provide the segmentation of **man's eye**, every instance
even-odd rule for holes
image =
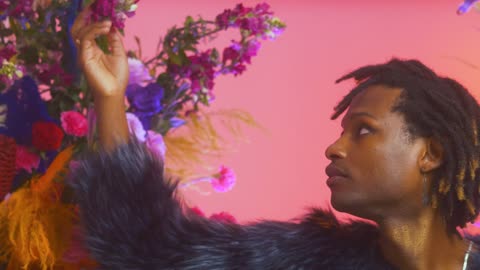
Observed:
[[[371,130],[369,128],[363,127],[361,128],[360,129],[358,134],[360,135],[363,135],[371,133]]]

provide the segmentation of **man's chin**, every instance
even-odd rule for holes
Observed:
[[[334,195],[336,194],[332,194],[330,202],[332,207],[337,211],[340,212],[345,213],[356,216],[363,212],[365,210],[362,203],[357,201],[353,200],[351,196],[340,196],[340,194]],[[341,194],[344,195],[346,194]]]

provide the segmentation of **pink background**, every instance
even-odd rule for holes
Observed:
[[[351,82],[335,85],[334,80],[356,67],[385,61],[394,56],[404,58],[417,58],[440,73],[455,78],[466,86],[476,96],[480,95],[480,35],[480,14],[474,10],[463,16],[457,16],[455,11],[460,2],[456,0],[405,0],[401,1],[357,0],[269,0],[272,10],[289,26],[284,34],[274,42],[266,41],[245,74],[237,78],[231,76],[219,77],[215,89],[217,99],[212,108],[238,108],[248,111],[268,132],[247,128],[246,133],[249,142],[237,145],[237,151],[226,154],[218,163],[230,166],[237,172],[238,183],[233,190],[225,194],[213,193],[207,197],[194,191],[185,192],[186,201],[201,208],[208,214],[227,210],[242,222],[265,218],[283,220],[295,217],[305,212],[307,206],[328,206],[330,193],[325,184],[324,167],[328,164],[323,151],[339,134],[339,123],[329,120],[334,104],[353,86]],[[153,56],[158,39],[167,29],[175,24],[180,25],[187,15],[200,15],[207,19],[212,19],[226,8],[233,8],[238,1],[224,0],[177,0],[173,1],[141,0],[136,17],[127,22],[125,42],[128,48],[135,48],[134,34],[142,39],[144,57]],[[245,1],[244,5],[255,5],[258,1]]]

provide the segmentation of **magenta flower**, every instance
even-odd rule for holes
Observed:
[[[2,60],[4,59],[8,61],[8,60],[18,53],[15,47],[12,43],[10,43],[8,44],[0,50],[0,59]]]
[[[150,130],[148,131],[147,132],[147,137],[146,144],[148,148],[151,151],[158,157],[163,160],[165,156],[166,150],[166,146],[162,135]]]
[[[232,40],[232,45],[224,49],[222,63],[223,61],[224,68],[222,69],[222,73],[227,73],[231,72],[236,76],[242,74],[246,69],[245,63],[251,64],[251,58],[257,55],[259,48],[260,50],[261,43],[254,38],[243,45],[240,43]]]
[[[206,216],[205,214],[199,207],[195,206],[196,207],[191,207],[190,209],[192,212],[193,213],[201,217],[205,217]]]
[[[16,168],[17,170],[22,169],[26,170],[27,172],[32,173],[32,170],[38,168],[40,161],[40,156],[37,154],[30,152],[27,147],[21,145],[17,145],[16,148]]]
[[[91,6],[91,14],[90,19],[96,22],[103,20],[108,19],[112,21],[112,26],[119,29],[123,29],[124,25],[125,19],[134,15],[137,7],[136,2],[137,4],[138,0],[96,0]]]
[[[10,5],[9,0],[0,0],[0,12],[4,12],[9,6]]]
[[[44,63],[37,65],[38,73],[38,79],[43,83],[48,85],[53,84],[54,81],[60,82],[65,85],[71,85],[73,81],[73,76],[65,71],[65,69],[61,67],[61,65],[57,62],[58,63],[50,64]]]
[[[261,45],[262,44],[255,39],[248,41],[245,51],[242,55],[241,60],[243,62],[251,63],[251,59],[252,57],[257,55],[258,51],[260,49]]]
[[[134,135],[137,139],[137,140],[141,142],[145,142],[146,138],[146,134],[147,134],[141,122],[135,114],[127,112],[126,114],[127,120],[128,125],[130,133]]]
[[[251,35],[257,35],[264,32],[268,25],[263,17],[247,17],[249,18],[244,18],[240,20],[239,19],[238,26],[242,29],[248,31],[250,31]]]
[[[193,93],[196,93],[200,91],[204,88],[212,90],[214,86],[215,70],[218,64],[215,61],[212,56],[212,50],[208,50],[198,54],[193,55],[189,57],[190,62],[191,62],[189,71],[191,83],[191,88]]]
[[[153,79],[148,70],[140,60],[133,58],[128,58],[129,70],[129,80],[128,84],[130,85],[133,84],[137,84],[143,86],[147,83],[151,82],[152,80]]]
[[[272,15],[273,15],[273,12],[269,11],[270,7],[270,5],[269,4],[264,2],[265,3],[261,3],[257,4],[255,8],[254,7],[254,12],[257,16]]]
[[[64,111],[66,112],[62,112],[60,118],[62,127],[66,134],[78,137],[83,137],[87,135],[88,131],[88,123],[86,117],[80,113],[75,111]]]
[[[11,16],[15,18],[24,18],[32,16],[34,14],[33,5],[33,0],[16,0],[16,5],[14,5],[13,9],[9,11],[9,16]],[[12,2],[11,0],[10,3]]]
[[[221,165],[219,173],[215,174],[213,179],[212,177],[211,182],[212,186],[216,192],[226,192],[231,190],[235,184],[236,182],[236,176],[232,169],[229,168]]]

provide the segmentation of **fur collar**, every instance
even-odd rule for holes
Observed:
[[[112,153],[101,152],[87,154],[79,167],[70,175],[70,182],[75,190],[85,228],[87,246],[94,257],[100,264],[102,269],[149,269],[182,269],[186,270],[203,269],[283,269],[369,269],[393,269],[382,257],[377,246],[378,231],[375,226],[364,222],[340,223],[331,212],[313,208],[308,215],[296,222],[265,221],[243,225],[208,220],[185,209],[177,195],[175,182],[164,178],[163,165],[139,143],[132,142],[118,148]],[[480,256],[476,248],[470,258],[469,269],[480,269]]]

